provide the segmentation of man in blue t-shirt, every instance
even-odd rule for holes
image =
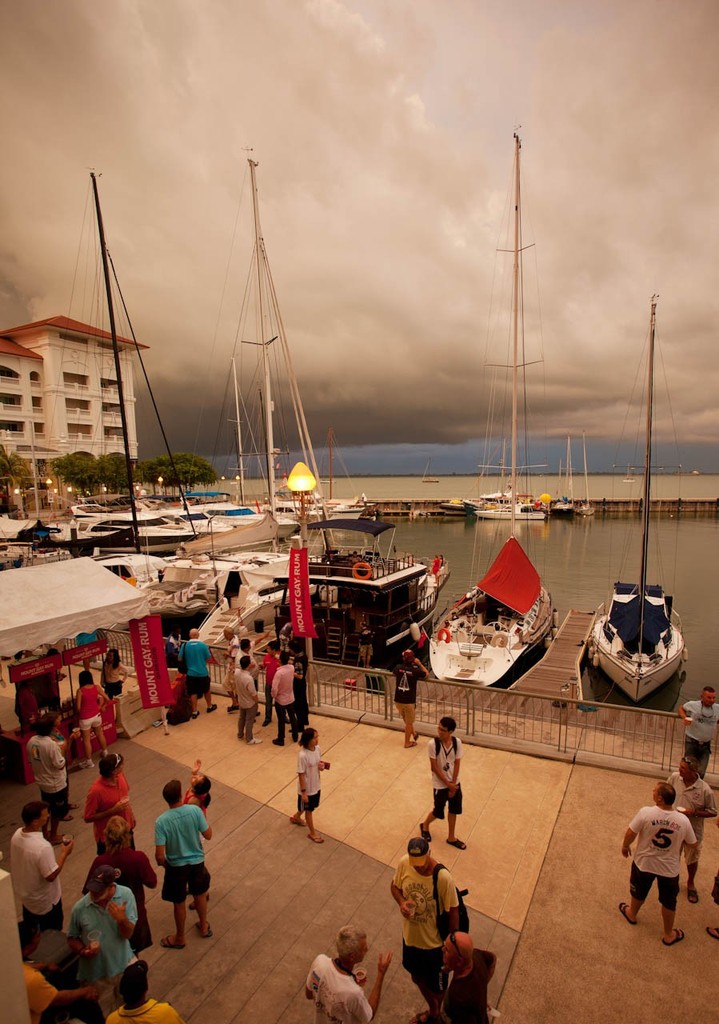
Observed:
[[[714,736],[719,720],[719,708],[716,704],[716,692],[714,688],[706,685],[701,692],[699,700],[685,702],[677,711],[686,726],[685,741],[685,754],[695,758],[698,762],[698,774],[703,779],[707,769],[711,752],[711,742]]]
[[[198,697],[204,697],[207,705],[207,714],[217,710],[217,704],[211,702],[209,667],[209,663],[212,659],[212,654],[208,646],[203,642],[199,640],[199,630],[191,628],[188,641],[184,643],[180,651],[180,658],[184,660],[187,667],[186,676],[186,689],[192,705],[192,719],[196,719],[199,715],[197,708]]]
[[[185,947],[186,899],[188,891],[193,898],[199,919],[198,926],[201,936],[207,939],[213,935],[207,919],[207,895],[210,883],[210,875],[204,864],[204,852],[201,839],[211,840],[213,830],[207,823],[204,813],[197,805],[183,803],[181,782],[175,779],[167,783],[163,789],[163,796],[170,809],[160,815],[155,822],[156,863],[166,869],[162,890],[162,899],[173,904],[175,927],[175,934],[163,938],[160,943],[163,948],[180,949]]]

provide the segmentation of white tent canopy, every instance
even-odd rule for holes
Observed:
[[[149,614],[149,603],[145,595],[88,557],[0,572],[0,655],[10,657],[20,650],[33,649],[42,644],[55,644],[62,639],[100,628],[108,628],[119,622]]]

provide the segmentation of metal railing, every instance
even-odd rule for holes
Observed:
[[[527,695],[458,683],[446,683],[430,679],[417,685],[416,722],[433,730],[440,718],[448,714],[456,720],[461,737],[494,748],[639,773],[666,775],[675,770],[684,750],[684,725],[674,713],[569,699]],[[379,669],[365,669],[315,660],[311,666],[310,706],[315,710],[377,725],[400,720],[394,702],[395,674]],[[129,633],[106,630],[108,645],[119,650],[122,661],[129,669],[133,664]],[[224,675],[224,648],[212,648],[216,661],[209,665],[213,690],[221,692]],[[713,749],[708,770],[714,784],[719,783],[719,758]],[[260,686],[260,701],[265,697]]]

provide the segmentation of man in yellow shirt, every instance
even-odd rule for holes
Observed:
[[[41,1021],[54,1020],[54,1012],[61,1008],[69,1012],[71,1017],[86,1024],[103,1024],[104,1016],[98,1003],[98,991],[92,984],[78,989],[59,990],[48,981],[40,971],[50,965],[28,962],[37,948],[40,941],[41,933],[37,924],[21,921],[18,925],[19,936],[23,959],[23,970],[29,1005],[31,1024],[41,1024]]]
[[[125,1021],[132,1021],[136,1024],[186,1024],[169,1003],[148,999],[148,966],[145,960],[139,960],[127,966],[124,972],[119,986],[124,1005],[111,1013],[107,1018],[106,1024],[121,1024]]]
[[[430,855],[428,841],[419,837],[409,840],[406,855],[401,858],[391,884],[391,893],[399,907],[403,920],[403,965],[427,1002],[429,1009],[428,1013],[418,1014],[416,1020],[421,1024],[431,1024],[439,1020],[447,977],[443,969],[443,941],[440,935],[437,920],[438,911],[449,913],[449,931],[457,931],[459,924],[459,903],[454,882],[448,870],[440,870],[437,877],[437,891],[440,907],[434,897],[433,872],[437,863]]]

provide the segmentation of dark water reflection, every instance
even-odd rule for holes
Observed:
[[[681,682],[678,674],[646,702],[645,706],[670,711],[678,701],[694,698],[705,684],[716,685],[713,660],[717,633],[711,624],[717,605],[715,597],[719,575],[719,522],[714,519],[653,519],[649,553],[649,583],[662,583],[669,594],[674,593],[676,608],[682,621],[689,657],[685,665],[686,676]],[[592,610],[609,598],[615,579],[634,581],[638,575],[640,551],[640,525],[637,519],[604,519],[597,515],[587,519],[519,524],[517,535],[551,592],[561,620],[570,608]],[[452,573],[443,595],[442,607],[454,601],[480,577],[506,537],[506,525],[487,521],[422,519],[398,523],[396,545],[423,560],[440,553],[449,561]],[[619,704],[629,703],[600,672],[592,669],[585,673],[585,695]]]

